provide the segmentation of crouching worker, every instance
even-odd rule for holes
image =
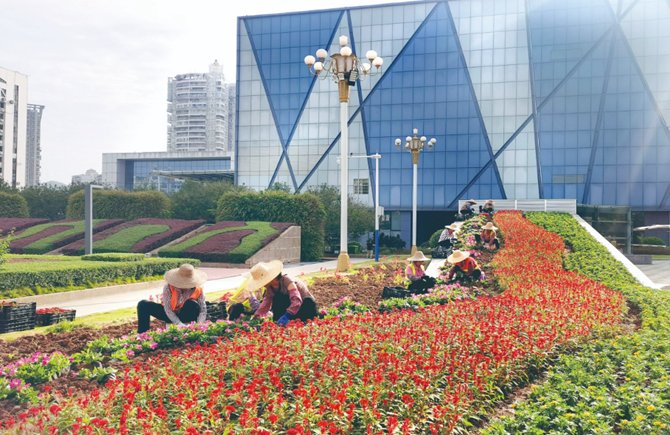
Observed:
[[[271,310],[273,314],[273,319],[278,325],[283,326],[287,325],[289,321],[297,319],[305,322],[316,317],[318,313],[316,303],[306,284],[300,280],[283,273],[283,263],[277,260],[266,263],[257,263],[250,271],[251,276],[245,287],[248,291],[253,292],[262,287],[266,289],[262,301],[255,313],[255,317],[261,317]]]
[[[490,215],[494,214],[495,210],[494,209],[494,201],[492,200],[488,200],[484,205],[482,211],[484,213],[490,214]]]
[[[485,248],[491,250],[500,248],[500,244],[497,238],[496,232],[497,228],[493,226],[492,222],[488,222],[483,228],[479,236],[481,242]]]
[[[477,280],[484,280],[485,276],[484,272],[480,270],[479,266],[474,259],[470,258],[470,252],[457,250],[452,254],[446,260],[453,265],[449,272],[448,277],[449,280],[458,279],[455,274],[460,271],[462,280],[470,279]]]
[[[241,275],[245,279],[235,292],[229,299],[230,305],[228,309],[228,319],[232,321],[236,320],[245,314],[252,315],[257,311],[263,298],[263,287],[250,292],[247,288],[247,284],[252,275],[248,272]]]
[[[426,293],[428,289],[434,287],[436,283],[435,279],[426,275],[425,270],[423,266],[423,262],[429,260],[427,257],[425,257],[422,251],[415,251],[417,252],[406,260],[410,262],[405,271],[406,276],[405,283],[407,289],[415,293]]]
[[[207,312],[205,301],[205,296],[202,286],[207,282],[207,275],[203,272],[194,268],[191,264],[182,264],[179,268],[171,270],[165,273],[166,284],[163,289],[162,304],[146,300],[140,301],[137,306],[138,326],[138,333],[143,333],[150,329],[150,321],[152,316],[157,319],[165,322],[175,324],[180,326],[194,321],[200,323],[205,322]]]

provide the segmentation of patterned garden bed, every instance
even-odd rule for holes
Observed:
[[[93,252],[98,253],[147,253],[168,243],[206,224],[204,220],[175,220],[148,218],[142,218],[116,226],[95,235],[93,239]],[[63,247],[62,254],[75,256],[84,254],[84,240],[79,240]]]
[[[17,232],[36,225],[49,223],[49,219],[37,218],[0,218],[0,233],[7,233],[12,230],[15,232]]]
[[[11,239],[10,252],[14,254],[44,254],[84,238],[85,225],[85,221],[65,220],[33,226],[15,234]],[[93,234],[101,232],[125,222],[120,219],[111,219],[109,220],[94,220]]]
[[[207,262],[242,263],[268,244],[294,224],[285,223],[250,222],[230,221],[223,221],[209,227],[178,244],[161,249],[158,253],[159,257],[182,258],[194,258]]]

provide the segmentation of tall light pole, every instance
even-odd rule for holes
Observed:
[[[304,61],[312,74],[323,80],[330,76],[334,82],[338,84],[340,104],[340,114],[341,134],[340,138],[341,158],[341,216],[340,249],[337,267],[337,271],[345,271],[349,268],[347,219],[348,215],[348,158],[348,105],[350,94],[350,86],[354,86],[357,80],[362,81],[368,76],[379,75],[383,60],[375,51],[371,50],[366,53],[366,57],[372,64],[361,62],[348,45],[348,36],[340,36],[339,40],[341,48],[339,53],[331,55],[329,61],[325,61],[328,56],[327,50],[323,49],[317,50],[316,57],[309,55],[305,57]],[[376,69],[374,73],[370,73],[373,65]]]
[[[435,144],[437,139],[433,138],[426,144],[427,138],[424,136],[418,138],[418,129],[414,128],[413,131],[414,137],[410,136],[406,137],[406,142],[404,148],[408,152],[412,153],[413,165],[413,200],[412,223],[412,244],[411,253],[412,255],[417,251],[416,240],[417,212],[417,186],[418,170],[419,154],[424,148],[427,145],[430,151]],[[404,150],[401,146],[402,141],[398,138],[395,143],[399,150]]]
[[[379,205],[379,160],[382,156],[378,153],[374,154],[375,155],[350,156],[350,158],[366,158],[375,159],[375,202],[374,200],[375,208],[375,261],[379,262],[379,233],[380,219],[384,213],[383,209]]]

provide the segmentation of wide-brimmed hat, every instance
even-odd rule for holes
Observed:
[[[494,201],[492,200],[487,200],[485,204],[486,205],[494,205]]]
[[[164,278],[166,282],[174,287],[184,289],[188,289],[200,286],[207,282],[208,277],[205,272],[194,268],[192,264],[185,263],[178,268],[172,269],[165,273]]]
[[[482,230],[497,230],[497,226],[496,228],[492,223],[493,222],[488,222],[484,227],[483,225]]]
[[[446,260],[450,263],[458,263],[464,260],[470,256],[470,252],[466,251],[455,250],[452,255],[450,255]]]
[[[416,251],[414,255],[408,258],[407,257],[407,261],[413,262],[424,261],[429,261],[430,259],[426,257],[425,256],[422,251]]]
[[[282,272],[283,268],[283,263],[279,260],[275,260],[267,263],[258,263],[251,268],[249,273],[250,277],[245,288],[251,292],[265,286]]]
[[[471,204],[475,204],[477,203],[473,200],[471,199],[465,202]]]
[[[460,226],[459,226],[454,223],[453,224],[445,226],[445,228],[453,230],[459,230],[460,228]]]

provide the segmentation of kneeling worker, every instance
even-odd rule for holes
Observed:
[[[229,299],[230,305],[228,309],[228,319],[232,321],[236,320],[245,314],[252,315],[256,312],[260,305],[263,298],[263,288],[256,289],[255,291],[251,292],[246,288],[248,282],[251,277],[251,273],[247,272],[240,275],[245,279],[235,292]]]
[[[191,264],[183,264],[178,268],[166,272],[164,278],[166,282],[163,291],[162,304],[146,300],[140,301],[137,306],[138,326],[138,333],[143,333],[150,329],[150,321],[152,316],[159,320],[181,326],[187,323],[194,322],[201,323],[206,320],[207,311],[205,301],[205,296],[202,286],[207,282],[207,275],[203,272],[194,268]]]
[[[425,293],[429,289],[435,286],[437,280],[425,274],[425,270],[422,262],[430,260],[426,257],[425,257],[422,251],[415,251],[417,252],[406,260],[410,262],[405,271],[406,276],[405,283],[407,289],[412,291]]]
[[[497,249],[500,247],[499,239],[498,241],[496,234],[497,227],[493,226],[492,222],[488,222],[484,227],[483,225],[480,235],[480,239],[485,248],[490,250]]]
[[[262,301],[255,313],[255,317],[262,317],[272,309],[273,319],[279,326],[285,326],[291,320],[298,319],[305,322],[316,317],[318,313],[316,303],[306,284],[299,279],[283,273],[283,263],[278,260],[267,263],[257,263],[250,271],[251,277],[246,285],[246,290],[253,292],[262,287],[266,288]]]
[[[470,252],[457,250],[452,254],[446,260],[453,265],[449,272],[448,277],[449,280],[454,279],[456,272],[461,272],[463,275],[463,279],[471,278],[475,280],[484,280],[485,276],[484,272],[480,270],[479,266],[474,259],[470,258]]]

